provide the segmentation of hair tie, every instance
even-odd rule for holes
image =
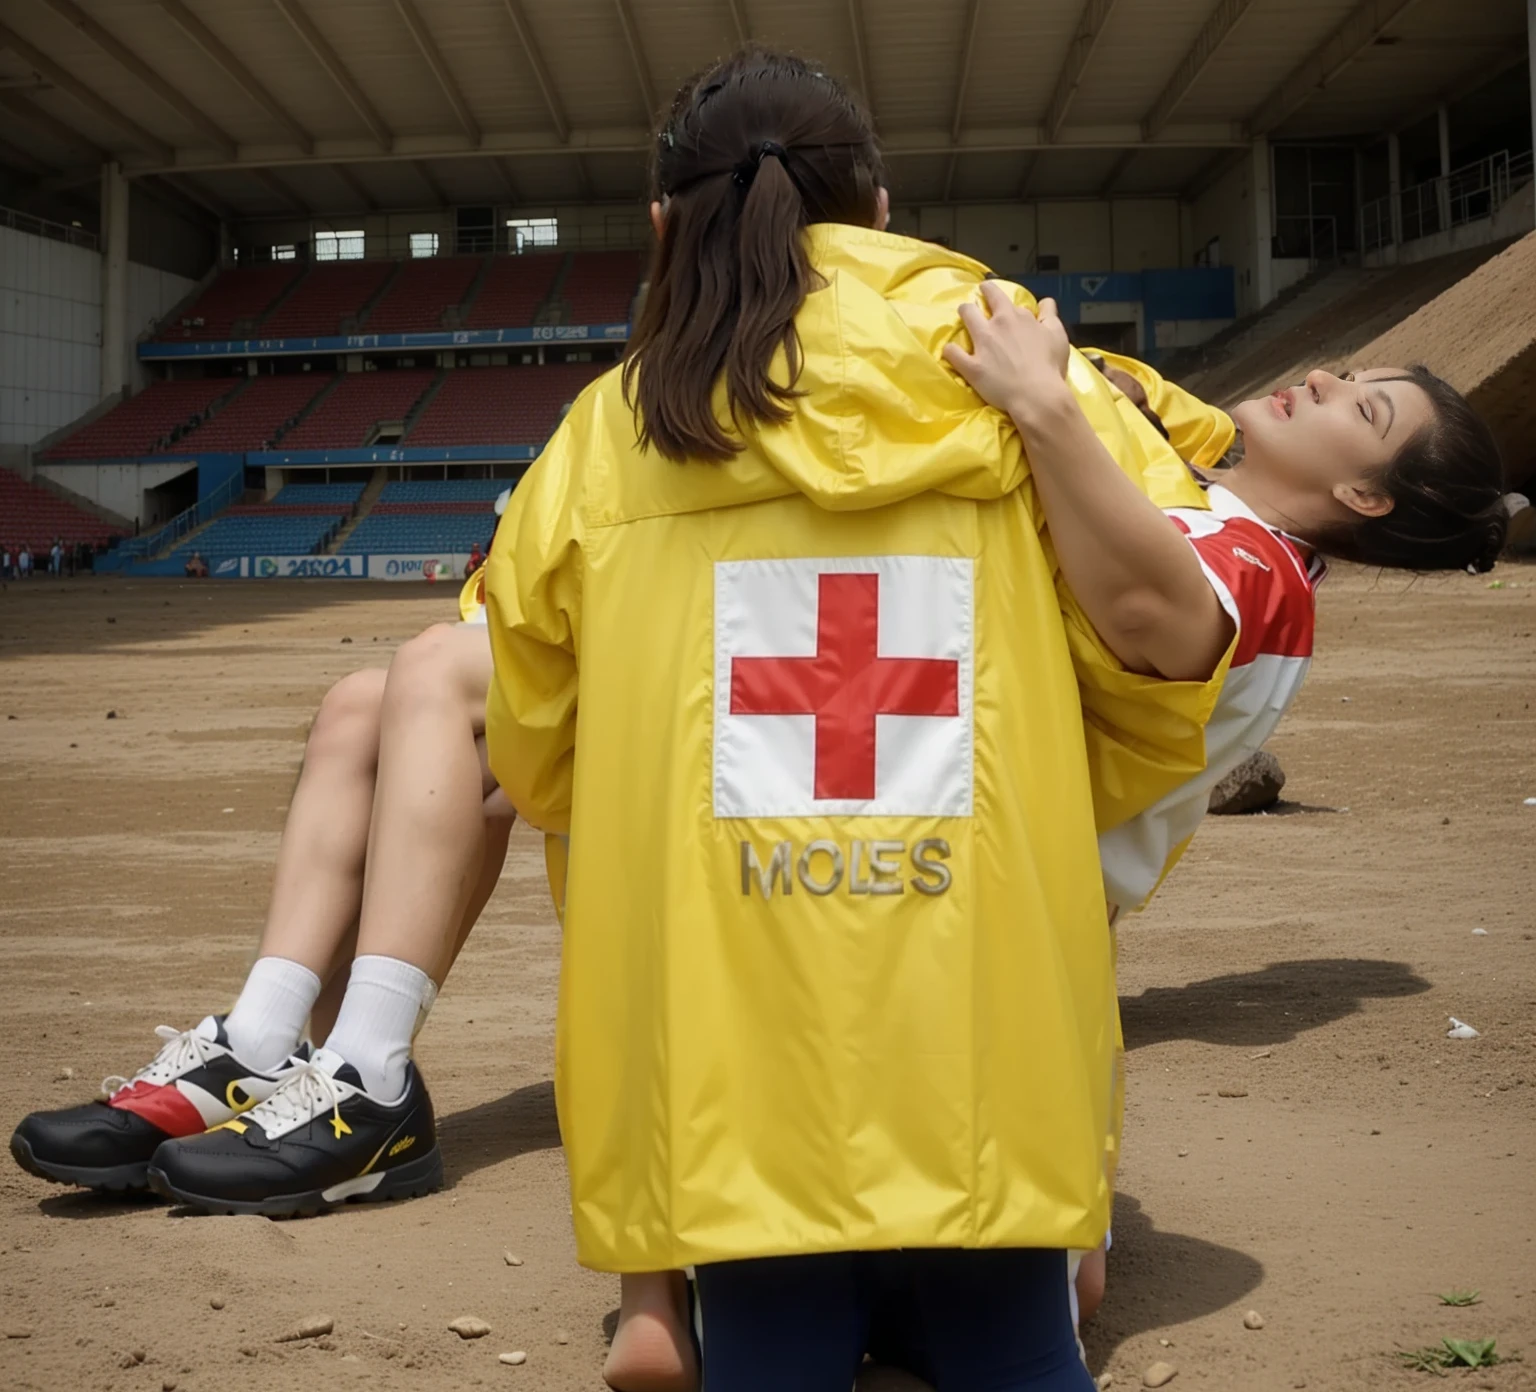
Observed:
[[[787,153],[784,147],[776,141],[764,140],[749,157],[736,165],[733,171],[733,180],[739,187],[749,188],[755,178],[764,156],[772,156],[783,162],[787,162]]]

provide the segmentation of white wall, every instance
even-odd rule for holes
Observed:
[[[1253,210],[1253,160],[1245,158],[1193,203],[1191,255],[1202,248],[1214,237],[1220,237],[1221,264],[1234,267],[1238,318],[1252,313],[1261,307],[1256,273],[1257,251],[1257,217]]]
[[[97,252],[0,227],[0,443],[29,443],[64,425],[95,405],[98,398],[101,319],[101,258]]]
[[[101,299],[101,258],[98,252],[0,227],[0,443],[29,444],[66,425],[97,404],[100,369]],[[194,280],[129,263],[127,347],[132,356],[138,335],[193,287]]]
[[[53,480],[126,518],[142,520],[147,527],[154,519],[145,518],[145,492],[196,468],[183,459],[165,463],[129,463],[97,464],[36,462],[34,473]]]

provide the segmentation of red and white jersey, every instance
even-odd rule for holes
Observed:
[[[1174,508],[1167,514],[1188,537],[1217,596],[1237,628],[1236,649],[1206,732],[1207,769],[1145,812],[1099,837],[1107,901],[1124,912],[1142,907],[1204,815],[1212,788],[1225,774],[1264,744],[1302,684],[1312,655],[1316,588],[1327,571],[1320,557],[1307,558],[1294,541],[1262,521],[1228,489],[1214,484],[1208,491],[1209,510]]]

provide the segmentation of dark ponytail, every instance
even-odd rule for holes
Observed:
[[[1492,568],[1503,548],[1509,521],[1502,490],[1503,470],[1498,446],[1489,428],[1462,394],[1422,366],[1413,366],[1401,380],[1411,381],[1428,394],[1435,420],[1409,438],[1375,483],[1378,489],[1394,506],[1383,515],[1336,523],[1310,539],[1324,554],[1365,565],[1420,571],[1468,569],[1483,573]]]
[[[657,140],[652,179],[654,198],[666,201],[664,224],[644,308],[631,339],[623,376],[625,394],[637,412],[640,441],[671,460],[726,460],[743,446],[717,419],[713,402],[714,385],[723,376],[731,419],[738,427],[787,421],[802,360],[794,319],[817,280],[802,232],[815,221],[874,225],[884,176],[870,118],[842,85],[799,59],[751,47],[693,79],[680,91]],[[770,378],[770,365],[781,346],[789,369],[783,382]]]

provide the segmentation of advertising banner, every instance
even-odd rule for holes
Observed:
[[[442,553],[405,555],[373,554],[368,555],[368,578],[375,580],[398,581],[449,581],[462,579],[468,558],[467,554],[459,555]]]
[[[357,555],[325,556],[310,555],[293,557],[254,557],[251,563],[251,574],[258,578],[361,578],[366,574],[365,558]]]

